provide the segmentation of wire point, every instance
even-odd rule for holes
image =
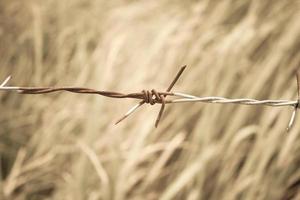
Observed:
[[[1,83],[0,87],[4,87],[8,82],[11,78],[11,75],[9,76]]]

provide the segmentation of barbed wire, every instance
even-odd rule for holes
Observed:
[[[184,65],[179,71],[165,92],[160,92],[153,89],[151,90],[142,90],[141,92],[133,93],[127,93],[127,94],[118,92],[97,90],[88,88],[78,87],[18,87],[6,86],[11,77],[6,78],[0,86],[0,91],[15,91],[21,94],[42,94],[58,92],[64,91],[67,92],[83,94],[94,94],[112,98],[128,98],[142,100],[134,106],[118,120],[117,120],[116,124],[122,121],[129,116],[136,110],[144,104],[151,104],[149,105],[161,104],[161,107],[155,123],[155,127],[157,127],[160,121],[164,111],[166,104],[185,103],[190,103],[194,102],[203,103],[230,104],[236,104],[257,106],[259,105],[264,106],[281,107],[286,106],[290,106],[295,107],[288,125],[287,131],[289,131],[293,124],[296,116],[296,112],[299,107],[300,97],[299,98],[300,88],[299,73],[296,74],[297,80],[298,96],[298,100],[259,100],[246,98],[232,99],[221,97],[212,96],[206,97],[200,97],[188,94],[176,92],[170,92],[186,68]],[[175,99],[167,100],[166,97],[178,97]]]

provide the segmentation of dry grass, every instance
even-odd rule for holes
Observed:
[[[230,105],[184,104],[167,106],[164,118],[158,129],[153,129],[153,121],[159,108],[147,106],[118,126],[112,124],[134,101],[112,100],[96,96],[89,96],[64,93],[38,96],[22,96],[10,93],[0,93],[0,148],[1,164],[0,199],[64,199],[68,200],[125,199],[186,199],[190,200],[199,199],[299,199],[300,163],[300,121],[298,120],[289,135],[284,133],[292,110],[284,108],[253,107]],[[296,86],[293,73],[300,65],[300,2],[296,0],[252,0],[234,1],[230,0],[172,1],[168,0],[150,1],[88,0],[84,1],[34,0],[23,1],[13,0],[1,0],[0,5],[0,80],[12,73],[11,84],[28,86],[43,85],[75,85],[101,89],[128,92],[149,88],[164,89],[182,64],[190,66],[173,91],[182,91],[200,96],[213,95],[236,98],[243,97],[262,99],[292,99],[296,97]]]

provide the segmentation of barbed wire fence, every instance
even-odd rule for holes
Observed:
[[[11,75],[5,79],[0,86],[0,91],[15,91],[21,94],[43,94],[56,92],[63,91],[74,93],[85,94],[94,94],[103,96],[111,98],[128,98],[140,100],[140,102],[134,106],[118,120],[115,124],[119,123],[125,119],[133,113],[140,107],[145,104],[149,104],[152,105],[157,104],[161,104],[161,107],[156,119],[155,127],[158,127],[158,125],[161,120],[166,104],[185,103],[189,103],[193,102],[204,103],[231,104],[251,105],[254,106],[260,105],[265,106],[280,107],[289,106],[294,108],[292,115],[287,127],[287,132],[290,130],[294,123],[296,116],[297,110],[300,104],[300,74],[298,71],[296,74],[298,100],[259,100],[246,98],[232,99],[221,97],[212,96],[206,97],[200,97],[188,94],[177,92],[170,92],[186,68],[184,65],[178,72],[173,80],[165,92],[161,92],[154,89],[150,90],[142,90],[141,92],[124,94],[124,93],[109,91],[96,90],[88,88],[78,87],[22,87],[6,86],[11,78]],[[168,97],[175,97],[172,99],[165,99]]]

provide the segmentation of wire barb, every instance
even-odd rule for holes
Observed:
[[[0,87],[4,87],[8,82],[11,78],[11,76],[9,76],[1,83]]]
[[[144,99],[138,104],[134,106],[123,116],[114,124],[116,124],[120,123],[122,121],[132,114],[135,110],[142,106],[143,104],[148,103],[151,105],[155,105],[153,104],[158,103],[162,104],[158,115],[155,123],[155,127],[157,128],[164,111],[166,102],[165,97],[168,95],[173,95],[173,93],[169,93],[176,83],[182,74],[186,67],[186,65],[182,67],[181,68],[167,89],[165,94],[157,92],[157,91],[153,89],[154,90],[149,91],[143,90],[142,92],[144,95]]]
[[[161,99],[162,103],[161,101],[161,108],[158,115],[155,123],[155,127],[157,128],[161,118],[163,114],[163,112],[165,108],[165,99],[166,95],[159,95]],[[186,68],[186,65],[182,67],[176,75],[175,77],[167,89],[166,92],[170,92],[182,74]]]
[[[294,109],[292,114],[287,128],[287,132],[289,132],[291,129],[294,123],[296,118],[297,110],[299,108],[300,102],[300,73],[298,70],[296,73],[297,89],[297,102],[294,106]]]

